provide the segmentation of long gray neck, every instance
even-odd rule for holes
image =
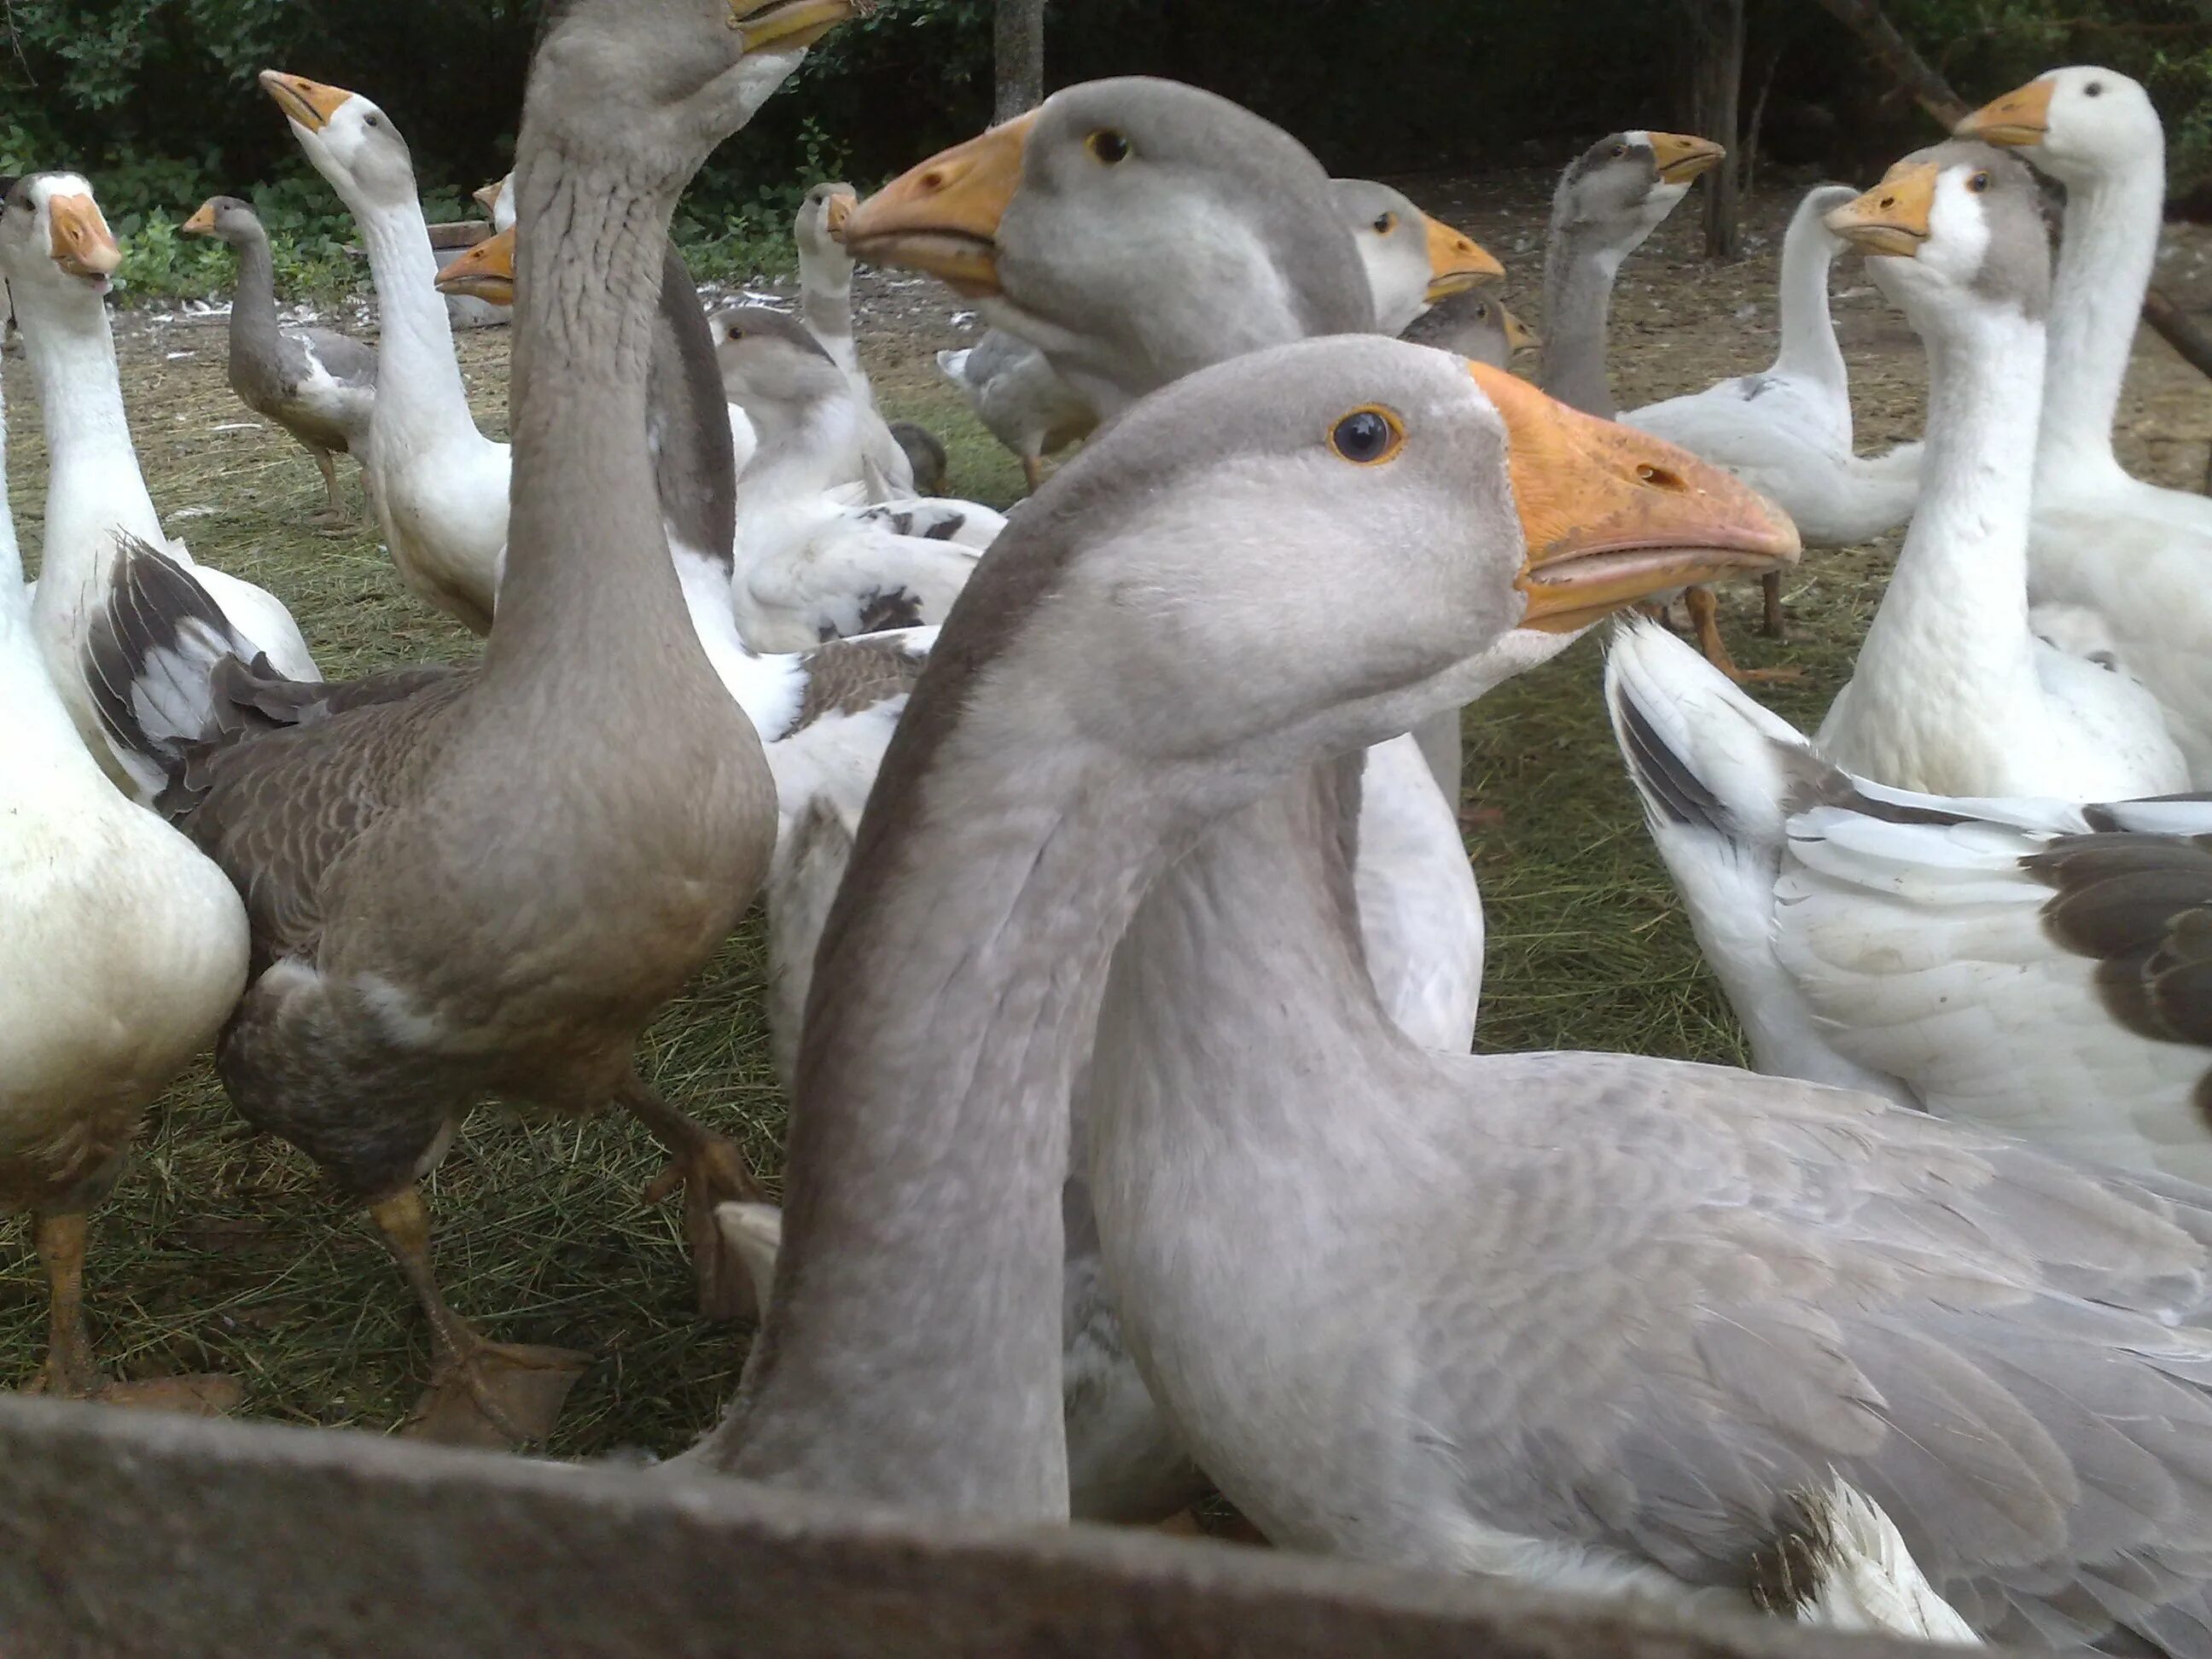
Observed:
[[[1008,1519],[1065,1519],[1068,1498],[1061,1399],[1062,1182],[1067,1170],[1069,1096],[1078,1060],[1087,1052],[1109,950],[1176,840],[1174,811],[1140,781],[1115,781],[1072,728],[1042,744],[1005,742],[1008,728],[1036,724],[1010,674],[976,691],[918,780],[895,779],[900,747],[917,741],[918,697],[881,775],[816,967],[791,1133],[783,1242],[773,1302],[735,1406],[702,1455],[732,1473],[767,1482]]]
[[[258,222],[246,229],[233,245],[237,250],[239,266],[229,322],[229,342],[232,376],[234,381],[242,361],[273,361],[278,348],[279,332],[271,252],[268,239]]]
[[[2039,471],[2094,468],[2118,472],[2112,446],[2112,428],[2134,340],[2142,303],[2155,261],[2163,201],[2163,156],[2155,152],[2111,175],[2069,185],[2051,303],[2049,373],[2038,442]]]
[[[484,658],[487,683],[605,672],[617,684],[649,684],[707,665],[697,653],[667,647],[692,635],[665,537],[646,434],[648,368],[658,321],[673,190],[548,144],[532,147],[515,173],[519,229],[511,390],[513,456],[509,530],[498,618]]]
[[[653,456],[656,492],[671,544],[719,564],[726,575],[732,567],[737,489],[733,446],[712,335],[684,258],[671,241],[664,258],[648,380],[649,442]]]
[[[1609,419],[1618,413],[1607,372],[1607,331],[1611,294],[1624,253],[1571,227],[1555,227],[1547,241],[1545,266],[1543,331],[1540,377],[1544,390],[1554,398],[1587,413]]]

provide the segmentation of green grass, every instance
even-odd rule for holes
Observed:
[[[246,1381],[248,1414],[277,1421],[386,1428],[400,1421],[428,1369],[428,1344],[415,1306],[362,1218],[330,1200],[305,1159],[271,1138],[249,1139],[204,1066],[180,1079],[151,1115],[134,1167],[94,1220],[88,1303],[102,1362],[121,1376],[220,1369]],[[1491,920],[1483,1042],[1492,1048],[1587,1047],[1734,1060],[1738,1041],[1649,848],[1594,695],[1598,652],[1586,641],[1561,661],[1487,701],[1468,718],[1471,836]],[[551,1450],[583,1456],[637,1445],[670,1453],[713,1421],[733,1385],[749,1332],[698,1322],[673,1207],[647,1210],[638,1195],[662,1160],[643,1132],[617,1115],[558,1125],[482,1109],[429,1187],[442,1279],[455,1305],[500,1339],[579,1347],[598,1357],[574,1393]],[[321,536],[303,527],[321,489],[306,455],[266,424],[222,432],[249,419],[222,383],[222,331],[202,326],[124,336],[123,371],[141,455],[155,500],[198,556],[284,596],[333,678],[420,658],[465,658],[474,641],[405,596],[372,533]],[[669,1098],[740,1139],[764,1176],[778,1170],[783,1111],[768,1066],[761,926],[756,917],[648,1035],[644,1070]],[[1826,558],[1790,585],[1798,642],[1778,649],[1750,636],[1756,589],[1730,596],[1731,633],[1747,662],[1796,661],[1812,671],[1806,686],[1773,701],[1793,718],[1809,719],[1840,681],[1869,606],[1880,561]],[[1004,505],[1018,492],[1019,473],[910,341],[875,367],[887,414],[921,420],[946,439],[954,492]],[[0,1382],[29,1380],[44,1351],[44,1285],[20,1231],[0,1272]],[[27,548],[38,546],[45,460],[26,374],[9,374],[10,488]],[[504,331],[463,335],[462,361],[486,429],[504,431]]]

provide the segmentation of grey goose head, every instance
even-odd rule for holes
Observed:
[[[801,258],[834,270],[849,271],[854,262],[842,244],[842,230],[859,199],[852,185],[841,182],[823,182],[811,187],[804,198],[794,223],[794,239]]]
[[[23,174],[9,183],[0,213],[0,271],[18,310],[34,295],[48,295],[62,301],[96,300],[108,291],[122,254],[84,176],[66,171]]]
[[[1623,257],[1643,242],[1680,201],[1695,178],[1725,156],[1723,147],[1697,136],[1644,130],[1626,130],[1602,137],[1567,167],[1555,191],[1551,222],[1553,235],[1565,234],[1583,244]]]
[[[1366,270],[1374,301],[1377,331],[1397,335],[1426,307],[1504,275],[1503,267],[1472,238],[1426,214],[1398,190],[1368,179],[1339,179],[1332,181],[1332,191]]]
[[[1322,167],[1291,135],[1221,97],[1171,82],[1133,77],[1084,83],[1053,94],[1038,110],[922,162],[861,204],[846,224],[846,245],[859,258],[933,273],[980,302],[988,319],[1029,340],[1106,413],[1190,370],[1242,352],[1315,334],[1372,330],[1374,308],[1364,273]]]
[[[1443,300],[1401,331],[1400,339],[1443,350],[1498,368],[1505,368],[1516,352],[1540,346],[1540,337],[1493,296],[1471,290]]]
[[[1954,139],[1912,153],[1892,166],[1880,184],[1827,214],[1826,228],[1867,258],[1868,272],[1922,331],[1978,307],[1997,305],[2039,321],[2048,308],[2051,259],[2039,189],[2030,170],[2013,155],[1978,141]]]
[[[745,411],[763,437],[788,427],[823,400],[850,396],[850,385],[841,369],[798,318],[763,306],[747,305],[720,309],[708,318],[726,398]]]
[[[234,246],[266,239],[264,232],[252,206],[241,198],[221,194],[206,199],[178,228],[181,234],[213,237]]]

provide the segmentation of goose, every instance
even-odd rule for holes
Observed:
[[[1826,227],[1866,256],[1867,270],[1923,339],[1929,360],[1929,413],[1920,502],[1849,682],[1838,695],[1816,737],[1821,752],[1837,766],[1893,786],[1942,793],[2115,799],[2186,788],[2189,774],[2150,696],[2130,676],[2051,647],[2030,631],[2027,559],[2031,459],[2042,374],[2049,259],[2033,178],[2013,155],[1977,142],[1952,140],[1900,160],[1874,190],[1829,212]]]
[[[1331,186],[1340,210],[1354,231],[1354,240],[1374,293],[1378,331],[1397,335],[1430,307],[1505,274],[1497,260],[1466,234],[1425,215],[1400,191],[1374,181],[1338,178]]]
[[[1398,337],[1413,343],[1443,349],[1494,368],[1505,368],[1516,354],[1541,347],[1538,334],[1494,298],[1470,289],[1443,300],[1401,330]]]
[[[239,271],[229,319],[228,378],[232,389],[250,409],[277,422],[308,451],[320,471],[326,489],[326,505],[318,520],[334,526],[348,521],[338,492],[333,455],[365,451],[373,420],[376,362],[374,349],[349,336],[325,328],[281,328],[277,317],[272,258],[266,234],[250,204],[233,196],[209,198],[180,227],[181,234],[216,237],[238,251]]]
[[[1042,458],[1079,441],[1097,426],[1097,412],[1054,371],[1038,348],[1004,329],[988,329],[975,346],[936,352],[939,371],[958,389],[984,427],[1019,459],[1028,492],[1034,495],[1043,481]]]
[[[433,1332],[437,1371],[411,1425],[419,1434],[514,1443],[544,1436],[582,1358],[567,1351],[492,1343],[445,1304],[430,1264],[428,1217],[416,1184],[450,1145],[458,1121],[483,1094],[568,1115],[620,1104],[673,1153],[705,1304],[743,1306],[743,1265],[720,1245],[713,1205],[757,1195],[739,1154],[649,1091],[633,1068],[637,1036],[727,935],[766,872],[775,834],[775,785],[751,728],[697,648],[662,526],[647,435],[649,339],[676,198],[708,151],[749,118],[854,0],[802,0],[673,8],[641,0],[573,0],[550,13],[532,63],[518,146],[513,501],[507,589],[480,668],[364,689],[355,705],[271,732],[216,742],[191,759],[168,797],[171,812],[248,897],[255,975],[217,1050],[224,1085],[245,1118],[297,1144],[370,1213],[421,1302]]]
[[[297,624],[278,599],[256,585],[194,562],[185,547],[165,536],[132,447],[104,296],[121,254],[85,179],[71,173],[29,173],[9,185],[0,214],[0,264],[34,380],[49,451],[42,573],[33,601],[33,621],[51,676],[82,738],[118,786],[143,803],[161,787],[161,769],[140,750],[199,732],[212,709],[208,671],[230,652],[264,655],[289,678],[311,681],[319,675]],[[126,665],[114,651],[124,572],[135,558],[160,562],[164,609],[129,621],[153,631],[149,649]]]
[[[1839,1477],[1796,1495],[1796,1521],[1768,1548],[1753,1558],[1753,1599],[1764,1609],[1815,1627],[1882,1633],[1954,1645],[1981,1645],[1971,1626],[1928,1583],[1894,1524],[1878,1505]]]
[[[2212,802],[2185,798],[2094,805],[2053,799],[1958,799],[1892,788],[1840,772],[1796,731],[1717,678],[1695,653],[1647,626],[1622,632],[1607,653],[1607,696],[1616,734],[1656,846],[1682,898],[1699,945],[1742,1024],[1758,1071],[1863,1091],[2050,1146],[2069,1157],[2212,1184],[2212,1132],[2200,1106],[2212,1066],[2212,1005],[2200,988],[2201,937],[2212,914]]]
[[[1612,419],[1619,414],[1607,370],[1607,319],[1619,266],[1664,222],[1696,177],[1723,157],[1723,147],[1695,136],[1630,129],[1601,138],[1567,167],[1555,191],[1547,238],[1544,280],[1545,337],[1538,379],[1547,391],[1585,411]],[[1708,656],[1735,678],[1795,678],[1795,670],[1740,671],[1732,661],[1719,630],[1717,604],[1710,593],[1696,592],[1683,596],[1694,631]],[[1779,622],[1778,577],[1769,576],[1764,584],[1769,621]]]
[[[764,889],[770,939],[768,1016],[775,1073],[788,1094],[817,943],[849,854],[853,834],[887,744],[937,634],[934,628],[912,628],[832,641],[805,653],[762,654],[743,641],[730,599],[738,483],[711,332],[682,256],[672,243],[665,251],[647,397],[649,440],[665,530],[693,628],[709,664],[751,724],[775,780],[777,809],[776,845]],[[441,289],[512,307],[515,234],[512,224],[444,268]]]
[[[88,1213],[117,1180],[143,1113],[179,1071],[211,1044],[244,985],[248,939],[244,909],[222,872],[155,815],[118,792],[88,747],[46,668],[6,493],[4,416],[0,416],[0,704],[9,711],[0,727],[0,928],[19,967],[0,981],[0,1207],[30,1215],[35,1250],[48,1282],[49,1343],[37,1386],[55,1396],[212,1407],[225,1401],[218,1378],[167,1378],[134,1383],[103,1382],[82,1311]]]
[[[2051,70],[1980,109],[1960,124],[1960,135],[2012,148],[2065,187],[2066,204],[2051,306],[2049,368],[2034,452],[2034,503],[2029,527],[2030,581],[2039,627],[2055,636],[2105,650],[2154,694],[2198,788],[2212,787],[2212,679],[2201,647],[2212,626],[2199,573],[2212,552],[2212,502],[2199,495],[2146,484],[2124,471],[2112,448],[2112,427],[2159,240],[2164,192],[2164,134],[2155,108],[2139,83],[2107,68],[2080,65]]]
[[[359,94],[272,70],[261,72],[259,82],[283,112],[300,147],[352,213],[368,252],[378,304],[377,383],[368,459],[369,494],[401,581],[417,597],[481,635],[489,630],[507,530],[509,448],[481,434],[470,412],[444,302],[433,286],[437,271],[407,144],[387,114]]]
[[[1846,547],[1869,541],[1907,522],[1917,495],[1922,445],[1915,441],[1867,459],[1855,454],[1847,374],[1829,309],[1827,272],[1845,244],[1824,225],[1825,216],[1860,193],[1851,186],[1832,185],[1815,187],[1802,198],[1784,234],[1779,281],[1780,345],[1772,364],[1759,373],[1723,380],[1701,391],[1628,410],[1621,418],[1731,471],[1790,513],[1808,547]]]
[[[2200,1452],[2212,1418],[2212,1190],[2086,1165],[1863,1094],[1686,1062],[1607,1054],[1446,1055],[1405,1042],[1372,997],[1345,894],[1356,773],[1342,761],[1262,782],[1248,763],[1235,815],[1175,844],[1115,946],[1095,1026],[1087,1144],[1097,1224],[1125,1337],[1156,1401],[1221,1492],[1278,1547],[1692,1608],[1746,1607],[1746,1561],[1787,1524],[1798,1492],[1839,1476],[1882,1509],[1934,1589],[1987,1642],[2201,1653],[2212,1572],[2212,1487]],[[1425,679],[1408,642],[1441,602],[1409,573],[1376,581],[1380,549],[1443,534],[1376,503],[1369,544],[1332,523],[1333,543],[1404,609],[1356,633],[1410,653],[1357,684],[1403,725],[1480,692],[1483,655]],[[1640,434],[1644,464],[1741,518],[1734,542],[1684,533],[1675,544],[1785,552],[1795,536],[1748,489]],[[1328,574],[1280,571],[1270,631],[1308,640],[1347,591]],[[1362,452],[1418,477],[1422,410],[1401,392]],[[1606,565],[1604,599],[1707,577],[1688,555]],[[1525,517],[1552,482],[1510,416],[1513,495]],[[770,1306],[817,1297],[794,1224]],[[1539,565],[1528,602],[1540,624],[1578,626],[1576,589],[1548,593]],[[980,1299],[1009,1283],[978,1260],[956,1270]],[[1502,485],[1455,484],[1450,511],[1475,514]],[[1499,409],[1537,395],[1496,376],[1480,382]],[[1098,913],[1055,896],[1068,927],[1102,932]],[[1239,703],[1209,709],[1209,730],[1248,731]],[[1403,351],[1388,342],[1326,342],[1303,350]],[[994,754],[1018,746],[1012,712],[992,726]],[[1086,845],[1085,876],[1127,879]],[[1116,793],[1117,830],[1133,842],[1128,796]],[[1127,680],[1156,687],[1158,649]],[[1068,816],[1037,812],[1074,850]]]
[[[1526,386],[1437,353],[1372,335],[1301,342],[1197,371],[1131,406],[1054,477],[985,559],[923,676],[869,804],[815,977],[792,1131],[787,1205],[767,1317],[728,1414],[678,1468],[1006,1522],[1066,1518],[1071,1504],[1061,1403],[1060,1187],[1069,1154],[1068,1101],[1115,941],[1147,889],[1235,815],[1326,756],[1359,752],[1460,690],[1466,665],[1528,615],[1569,615],[1705,566],[1672,547],[1738,545],[1778,551],[1787,537],[1748,493],[1687,460],[1680,493],[1638,479],[1634,465],[1675,455],[1648,438],[1578,440],[1582,428]],[[1085,89],[1047,103],[1036,143],[1098,97]],[[1247,536],[1241,503],[1279,503],[1275,534]],[[1337,649],[1291,648],[1324,628]],[[1340,580],[1347,556],[1379,580]]]

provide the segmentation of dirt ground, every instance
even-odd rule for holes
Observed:
[[[96,1219],[88,1298],[103,1362],[121,1375],[214,1368],[243,1378],[251,1415],[296,1422],[392,1427],[428,1370],[428,1342],[411,1302],[363,1223],[331,1204],[296,1153],[244,1133],[204,1067],[182,1079],[153,1115],[135,1168]],[[1467,825],[1491,923],[1481,1044],[1492,1048],[1614,1048],[1727,1061],[1740,1043],[1650,849],[1595,700],[1597,647],[1587,642],[1469,715]],[[485,1111],[430,1185],[444,1279],[454,1304],[499,1338],[585,1349],[597,1356],[550,1449],[568,1455],[674,1451],[711,1423],[733,1384],[748,1333],[696,1320],[674,1216],[637,1200],[659,1161],[642,1133],[614,1121],[556,1127]],[[335,678],[422,657],[465,658],[474,641],[404,596],[374,534],[317,535],[301,523],[320,500],[313,464],[227,392],[222,319],[162,306],[118,314],[120,370],[145,472],[171,528],[204,560],[265,584],[292,605],[326,672]],[[1769,179],[1748,211],[1746,258],[1717,268],[1700,258],[1693,203],[1625,266],[1614,308],[1613,363],[1626,407],[1764,366],[1775,349],[1774,286],[1780,234],[1804,179]],[[757,921],[651,1034],[647,1072],[671,1097],[742,1138],[762,1175],[776,1176],[782,1115],[767,1062]],[[974,316],[933,283],[863,273],[860,337],[888,413],[925,422],[948,439],[954,491],[1003,506],[1018,489],[1018,471],[939,379],[931,354],[978,334]],[[1723,609],[1741,660],[1803,671],[1768,700],[1785,716],[1809,726],[1842,682],[1895,550],[1890,542],[1809,558],[1785,585],[1791,635],[1780,643],[1755,636],[1756,590],[1729,594]],[[1918,436],[1924,381],[1917,341],[1856,270],[1838,269],[1835,302],[1864,450]],[[2212,389],[2146,331],[2120,416],[2122,456],[2143,476],[2187,489],[2203,481],[2212,432]],[[1540,325],[1537,290],[1550,169],[1401,182],[1424,206],[1481,240],[1508,267],[1507,302]],[[0,1264],[0,1382],[29,1380],[43,1349],[43,1293],[27,1239],[14,1234]],[[46,464],[27,373],[13,349],[6,374],[13,507],[35,563]],[[462,334],[463,368],[485,429],[505,433],[505,330]],[[2212,308],[2212,242],[2184,227],[2170,240],[2160,277],[2191,307]],[[755,295],[787,297],[788,283],[761,283]]]

